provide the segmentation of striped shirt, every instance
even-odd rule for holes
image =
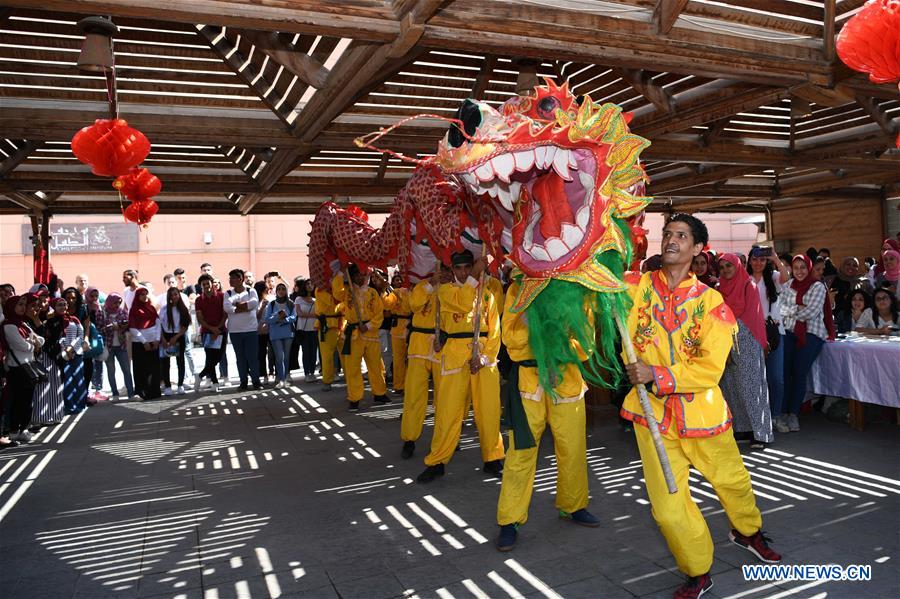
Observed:
[[[803,298],[804,305],[798,306],[796,302],[797,293],[790,285],[790,281],[782,287],[782,292],[780,296],[781,310],[785,330],[793,332],[796,321],[805,321],[807,325],[807,333],[814,335],[823,340],[828,339],[828,333],[824,321],[824,302],[828,293],[824,284],[818,281],[809,288]]]

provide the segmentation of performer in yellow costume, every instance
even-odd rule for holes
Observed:
[[[471,393],[484,466],[483,471],[494,476],[501,476],[504,451],[500,428],[499,374],[496,361],[500,343],[500,315],[492,294],[485,288],[479,289],[479,281],[472,276],[484,268],[483,261],[479,261],[479,269],[473,272],[474,259],[472,253],[467,250],[452,255],[453,283],[442,284],[438,290],[442,336],[447,338],[440,351],[439,400],[435,407],[435,424],[430,453],[425,458],[426,468],[416,480],[421,483],[427,483],[444,474],[444,466],[451,458],[459,441],[467,394]],[[472,346],[475,317],[480,320],[478,359],[473,358]],[[479,314],[475,313],[476,296],[480,293],[482,298]]]
[[[440,354],[434,351],[435,312],[436,292],[435,286],[440,284],[441,276],[448,283],[450,279],[450,271],[442,264],[439,273],[430,281],[426,280],[420,281],[411,291],[408,302],[412,315],[412,325],[409,331],[407,356],[408,360],[406,375],[402,418],[401,423],[401,438],[404,442],[401,456],[404,460],[411,458],[415,450],[415,442],[421,435],[427,408],[430,376],[433,380],[434,394],[433,405],[438,404],[438,386],[440,362]]]
[[[392,290],[388,295],[385,301],[385,309],[390,310],[395,322],[390,330],[392,345],[393,382],[393,392],[403,394],[405,390],[405,381],[407,369],[407,355],[408,351],[407,340],[412,314],[410,306],[410,290],[403,287],[403,279],[399,274],[395,274],[392,278],[391,284]]]
[[[601,522],[586,509],[589,497],[587,464],[584,395],[587,387],[577,364],[568,364],[554,389],[548,393],[539,383],[538,369],[528,339],[528,329],[524,312],[513,313],[511,309],[518,295],[520,284],[514,281],[507,292],[502,321],[502,339],[509,353],[512,364],[507,384],[507,419],[512,425],[509,435],[509,447],[504,466],[497,516],[501,530],[496,547],[501,551],[513,550],[516,542],[518,527],[527,521],[541,436],[548,424],[553,435],[557,465],[556,504],[561,516],[583,526],[597,527]],[[577,341],[572,339],[573,348],[583,360],[587,358]],[[509,395],[515,389],[517,394]]]
[[[367,366],[369,382],[375,402],[384,403],[390,402],[386,395],[386,387],[378,331],[383,319],[383,304],[378,292],[368,285],[368,272],[362,272],[356,265],[351,264],[348,270],[355,293],[355,299],[351,296],[350,285],[345,282],[342,276],[338,275],[332,280],[332,294],[339,303],[338,310],[343,316],[344,326],[340,340],[350,410],[357,410],[364,395],[364,389],[361,365],[364,358]]]
[[[319,346],[321,361],[323,390],[330,391],[335,377],[335,370],[334,355],[338,348],[338,338],[342,324],[340,315],[337,311],[338,303],[329,289],[319,287],[316,291],[314,308],[317,319],[316,327],[318,331]]]
[[[634,388],[626,398],[620,415],[633,422],[653,515],[681,571],[689,578],[675,593],[676,599],[695,599],[713,587],[709,573],[713,558],[713,543],[706,523],[689,490],[689,468],[696,468],[714,488],[732,525],[730,539],[768,564],[778,562],[782,557],[770,548],[760,529],[761,521],[749,477],[732,434],[730,412],[718,386],[737,328],[735,319],[719,293],[699,282],[690,270],[692,258],[701,252],[708,241],[707,226],[693,216],[677,213],[665,226],[661,242],[662,269],[626,280],[634,302],[627,325],[639,361],[625,366],[631,383],[646,385],[679,492],[670,495]]]

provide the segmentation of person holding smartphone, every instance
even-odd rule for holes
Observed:
[[[274,350],[275,360],[276,381],[274,388],[278,389],[285,386],[290,372],[290,348],[293,337],[293,326],[296,319],[294,304],[290,301],[286,284],[282,282],[276,285],[274,301],[268,303],[265,309],[264,320],[268,325],[269,336],[269,342]]]

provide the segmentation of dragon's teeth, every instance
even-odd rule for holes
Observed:
[[[517,152],[514,155],[515,168],[519,171],[524,172],[531,170],[535,162],[535,152],[532,150],[527,150],[523,151]]]
[[[509,176],[515,171],[515,161],[512,154],[502,154],[493,158],[490,162],[494,172],[499,179],[505,183],[509,183]]]
[[[475,174],[480,181],[485,182],[492,180],[494,177],[494,172],[489,162],[481,165],[475,170]]]
[[[557,260],[563,257],[571,250],[564,244],[562,240],[556,237],[548,239],[545,243],[545,247],[549,255],[551,260]]]
[[[556,152],[553,162],[553,167],[556,173],[562,178],[568,181],[573,180],[569,172],[568,162],[569,162],[568,158],[569,152],[561,149]]]

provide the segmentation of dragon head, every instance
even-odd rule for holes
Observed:
[[[511,259],[531,281],[571,277],[579,282],[586,279],[607,290],[621,289],[621,282],[591,257],[612,249],[625,256],[629,250],[628,229],[619,224],[641,212],[651,199],[643,196],[643,186],[646,176],[637,157],[650,142],[629,132],[626,115],[615,104],[596,104],[588,97],[576,98],[565,84],[558,86],[548,78],[545,85],[535,87],[534,94],[512,98],[497,110],[485,103],[467,100],[456,114],[462,126],[453,124],[440,143],[434,162],[446,173],[460,179],[480,201],[490,203],[511,239]]]

